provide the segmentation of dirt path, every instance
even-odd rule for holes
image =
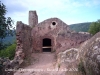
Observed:
[[[32,65],[29,66],[23,69],[29,70],[27,69],[30,69],[30,73],[29,71],[20,72],[17,72],[13,75],[53,75],[54,72],[57,73],[56,60],[56,57],[54,53],[34,53],[32,54],[32,58],[33,60]],[[55,74],[54,73],[54,75],[55,75]],[[57,75],[58,75],[59,74],[57,74]]]
[[[32,61],[34,62],[30,63],[32,64],[27,67],[23,69],[25,70],[29,70],[27,71],[19,71],[14,74],[14,75],[81,75],[77,73],[75,73],[75,72],[71,74],[72,73],[67,73],[65,74],[65,71],[59,71],[58,67],[59,69],[59,65],[57,64],[56,57],[54,53],[33,53],[32,56]]]
[[[55,67],[53,66],[56,62],[55,54],[51,53],[34,53],[32,56],[34,60],[33,61],[33,65],[29,66],[30,67],[34,68],[32,67],[37,68],[44,68],[42,69],[50,67]]]

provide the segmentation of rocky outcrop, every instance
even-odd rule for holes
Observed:
[[[79,48],[74,48],[68,49],[63,52],[60,52],[58,55],[58,61],[57,61],[61,66],[61,67],[65,66],[64,67],[66,66],[66,68],[73,68],[73,67],[78,69],[80,71],[86,75],[100,75],[100,32],[98,32],[98,33],[88,40],[82,44],[81,45]]]
[[[60,64],[60,67],[64,67],[63,66],[68,69],[77,69],[78,62],[79,52],[78,54],[78,49],[74,48],[70,48],[72,49],[65,50],[64,52],[60,52],[57,56],[57,63]]]
[[[99,32],[90,39],[80,46],[79,55],[81,61],[82,59],[83,64],[84,62],[84,66],[86,73],[86,75],[100,75],[100,32]]]
[[[12,60],[11,62],[9,58],[0,58],[0,75],[14,75],[14,71],[12,70],[11,72],[11,69],[14,69],[15,65],[16,64],[13,64]]]

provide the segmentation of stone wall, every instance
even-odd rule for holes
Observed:
[[[59,35],[57,38],[57,44],[56,48],[57,52],[63,51],[67,49],[74,48],[76,48],[80,46],[80,44],[81,44],[85,41],[89,39],[91,36],[90,34],[83,34],[75,32],[68,32],[60,34]]]
[[[31,28],[35,27],[38,23],[38,16],[36,12],[37,11],[29,11],[29,25]]]
[[[32,51],[31,48],[32,50],[32,45],[31,32],[31,28],[27,25],[24,24],[20,21],[17,22],[16,33],[16,39],[17,43],[16,52],[14,60],[18,60],[20,65],[22,63],[24,58],[27,57],[29,57],[31,55]]]
[[[69,29],[67,25],[59,19],[57,18],[51,18],[49,19],[48,19],[40,23],[36,26],[33,28],[31,34],[32,32],[32,39],[34,39],[33,44],[34,51],[35,50],[37,50],[41,52],[42,48],[42,40],[45,38],[50,38],[52,41],[52,46],[53,50],[56,49],[56,38],[58,37],[58,33],[65,28],[66,28],[66,31],[70,30]],[[55,25],[52,24],[55,23]]]
[[[56,50],[57,53],[61,51],[63,51],[70,48],[79,46],[79,45],[91,37],[91,36],[90,34],[86,34],[74,32],[73,31],[69,29],[69,26],[59,19],[57,18],[52,18],[45,20],[42,22],[38,24],[38,25],[33,28],[31,34],[32,32],[32,39],[34,39],[33,42],[33,51],[42,52],[42,43],[44,38],[48,38],[51,39],[52,43],[52,51]],[[53,24],[54,22],[54,26]]]

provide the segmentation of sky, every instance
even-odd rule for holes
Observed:
[[[1,1],[5,6],[6,4],[7,12],[6,16],[9,17],[10,17],[14,20],[15,26],[17,21],[21,21],[26,24],[28,24],[28,14],[30,10],[36,10],[38,17],[38,21],[41,22],[49,18],[57,17],[58,18],[65,22],[65,23],[69,25],[72,24],[86,22],[93,22],[98,20],[99,18],[100,20],[100,0],[1,0]]]

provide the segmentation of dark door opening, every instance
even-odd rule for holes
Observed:
[[[51,39],[47,38],[46,38],[44,39],[43,40],[43,48],[42,46],[43,52],[51,52]]]

